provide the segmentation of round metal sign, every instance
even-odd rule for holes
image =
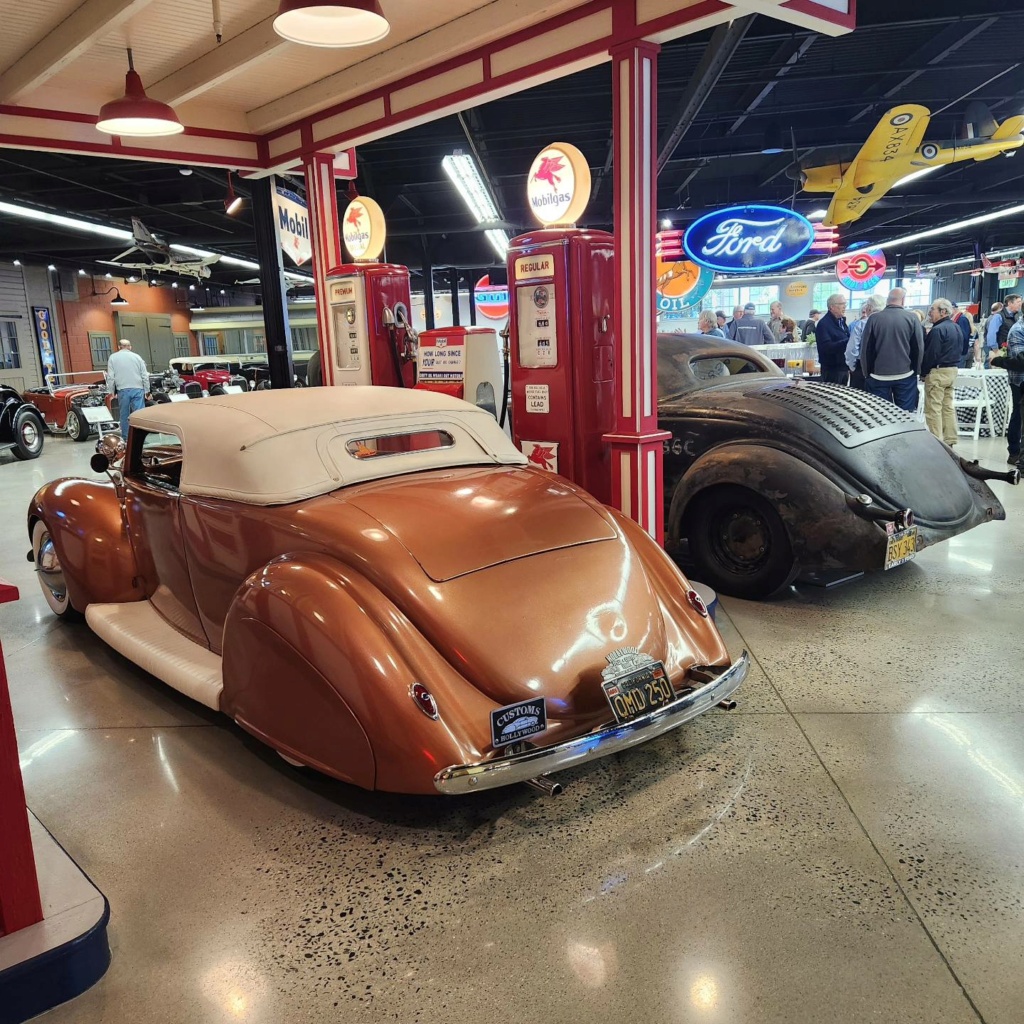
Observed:
[[[591,173],[586,159],[577,147],[565,143],[554,143],[543,150],[535,159],[528,174],[527,191],[529,205],[536,219],[545,226],[574,225],[583,213],[589,200],[591,188]]]
[[[836,267],[837,279],[844,287],[852,291],[871,291],[882,279],[887,268],[886,258],[882,249],[870,249],[847,255],[838,260]]]
[[[377,259],[384,247],[386,236],[386,223],[382,209],[374,200],[367,197],[359,197],[351,201],[345,212],[342,224],[342,235],[345,246],[355,262],[372,261]]]
[[[714,272],[709,269],[698,266],[690,261],[678,261],[666,262],[659,259],[656,264],[657,280],[656,284],[657,298],[657,308],[659,313],[683,313],[699,302],[710,289],[714,280]]]
[[[693,262],[721,273],[746,273],[767,271],[791,264],[807,252],[814,240],[814,228],[810,221],[793,211],[779,207],[759,205],[725,208],[703,216],[689,226],[684,237],[684,249]]]
[[[507,285],[491,285],[488,275],[484,275],[477,282],[474,289],[474,295],[476,307],[480,314],[486,318],[494,320],[503,320],[507,318],[509,313],[509,291]]]

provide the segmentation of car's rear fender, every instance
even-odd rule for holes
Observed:
[[[30,540],[36,521],[43,519],[50,530],[67,585],[71,606],[83,613],[90,603],[123,603],[140,600],[145,597],[135,558],[124,525],[119,497],[112,482],[65,478],[47,483],[35,495],[29,505],[27,527]]]
[[[630,540],[659,599],[664,619],[669,649],[679,652],[692,651],[700,667],[728,665],[730,660],[726,646],[713,621],[700,615],[686,596],[690,583],[669,556],[649,536],[638,523],[616,510],[608,509],[609,513]],[[669,665],[670,675],[673,666]]]
[[[745,487],[770,501],[784,523],[796,562],[803,568],[856,568],[882,566],[885,543],[884,529],[854,514],[847,504],[847,492],[833,480],[788,452],[762,445],[730,444],[713,449],[697,460],[678,483],[670,504],[667,527],[670,546],[675,546],[686,533],[687,517],[696,498],[715,486],[734,485]]]
[[[251,575],[237,592],[224,625],[222,709],[242,726],[286,755],[326,773],[373,789],[434,794],[433,775],[448,765],[481,759],[489,748],[489,712],[496,706],[442,659],[406,616],[362,575],[325,554],[284,555]],[[411,695],[412,685],[421,682],[436,699],[438,719],[427,716]]]

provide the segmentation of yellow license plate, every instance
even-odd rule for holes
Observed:
[[[911,560],[916,556],[917,547],[918,529],[915,525],[895,532],[888,537],[888,541],[884,566],[885,571],[903,564]]]

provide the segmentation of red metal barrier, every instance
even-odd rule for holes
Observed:
[[[43,916],[40,900],[12,711],[2,649],[0,644],[0,838],[0,921],[0,936],[42,921]],[[0,605],[19,599],[18,589],[0,578]]]

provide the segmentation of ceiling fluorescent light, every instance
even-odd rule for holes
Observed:
[[[443,157],[442,166],[476,219],[478,223],[500,220],[500,216],[474,160],[471,156],[459,152]]]
[[[503,260],[507,257],[507,252],[510,239],[505,230],[495,229],[489,229],[485,231],[486,237],[500,258]]]
[[[896,188],[928,174],[939,169],[939,167],[945,165],[936,165],[923,168],[919,170],[912,172],[896,181],[892,188]]]
[[[134,68],[132,49],[127,49],[129,68],[126,77],[125,94],[119,99],[103,104],[95,127],[104,134],[132,137],[155,137],[181,134],[185,129],[172,107],[147,96],[140,77]]]
[[[0,201],[0,213],[6,213],[11,215],[90,233],[125,241],[131,241],[133,237],[130,231],[118,229],[95,223],[81,220]]]
[[[378,0],[280,0],[273,26],[278,35],[290,41],[305,45],[324,47],[351,47],[372,43],[384,38],[390,32],[390,24],[384,15]]]
[[[886,249],[920,240],[954,232],[980,224],[1024,213],[1024,203],[1014,206],[960,221],[878,243],[869,243],[870,248]],[[797,274],[816,267],[834,264],[847,253],[840,253],[787,269],[786,274]]]

